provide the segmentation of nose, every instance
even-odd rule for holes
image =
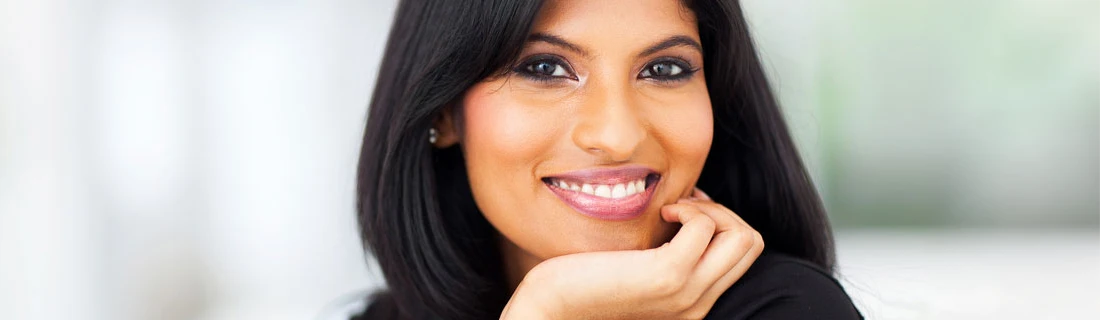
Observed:
[[[631,93],[629,88],[617,88],[610,86],[606,86],[599,88],[589,88],[590,96],[585,99],[579,111],[579,121],[572,135],[573,140],[576,145],[587,152],[600,157],[605,161],[620,162],[630,160],[638,147],[645,139],[647,135],[647,130],[635,102],[636,98]]]

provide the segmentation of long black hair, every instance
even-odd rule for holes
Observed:
[[[459,146],[439,150],[427,143],[429,129],[442,109],[457,102],[468,88],[504,70],[517,59],[543,1],[495,0],[470,1],[420,0],[399,3],[371,101],[358,166],[358,222],[365,248],[376,257],[389,289],[374,298],[368,318],[447,319],[497,319],[512,292],[504,280],[495,231],[476,207],[466,174],[464,160]],[[704,68],[715,120],[714,140],[698,183],[713,199],[734,211],[761,233],[769,250],[784,253],[809,261],[831,272],[834,265],[833,240],[824,207],[799,156],[756,53],[738,1],[698,0],[686,3],[696,13],[704,54]]]

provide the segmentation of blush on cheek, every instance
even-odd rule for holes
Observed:
[[[709,99],[706,99],[705,104],[702,104],[695,116],[694,130],[687,130],[691,136],[685,139],[691,142],[684,142],[685,148],[685,152],[691,154],[697,162],[697,167],[700,173],[709,153],[711,145],[713,141],[713,120],[712,111]]]
[[[531,163],[523,160],[537,157],[545,141],[552,136],[553,129],[544,116],[532,111],[530,106],[525,106],[509,97],[504,92],[494,89],[492,84],[480,84],[470,89],[464,101],[464,114],[465,134],[463,143],[468,152],[486,152],[503,161],[519,161],[515,163]]]
[[[701,163],[705,161],[713,139],[713,122],[711,106],[708,99],[683,106],[682,108],[677,108],[677,112],[665,114],[661,125],[668,141],[667,145],[677,157],[688,162],[699,161],[701,171]]]
[[[654,123],[665,153],[671,164],[670,173],[671,175],[667,181],[671,192],[669,201],[688,196],[692,193],[709,153],[713,138],[713,121],[711,107],[707,98],[678,104],[673,108],[662,108],[659,117],[660,121]]]

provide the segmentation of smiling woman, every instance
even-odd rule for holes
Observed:
[[[366,247],[377,257],[389,288],[373,297],[361,319],[556,319],[601,318],[641,319],[860,318],[848,297],[833,278],[833,244],[825,212],[796,151],[754,51],[739,5],[734,1],[557,1],[536,1],[403,1],[398,10],[372,101],[359,164],[359,222]]]

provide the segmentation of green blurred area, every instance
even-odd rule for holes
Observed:
[[[1096,229],[1100,224],[1100,59],[1100,1],[887,1],[853,0],[818,3],[799,1],[772,3],[760,0],[744,2],[760,49],[804,155],[825,198],[836,227],[1076,227]],[[805,6],[793,11],[790,6],[804,2]]]

